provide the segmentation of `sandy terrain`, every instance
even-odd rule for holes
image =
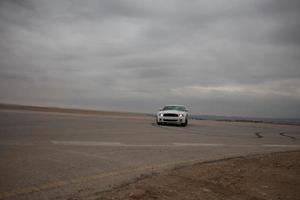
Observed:
[[[274,153],[271,154],[237,158],[228,159],[214,162],[199,163],[194,165],[172,170],[159,175],[154,175],[139,179],[136,182],[116,188],[105,192],[99,193],[97,199],[105,200],[118,199],[122,200],[137,199],[144,200],[157,199],[174,200],[193,199],[197,200],[202,199],[208,200],[233,199],[239,200],[251,199],[255,200],[272,199],[297,200],[300,198],[300,151],[296,152]]]

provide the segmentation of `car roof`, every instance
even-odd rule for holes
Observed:
[[[164,105],[167,106],[176,106],[185,107],[187,106],[179,105],[175,105],[172,104],[168,105]]]

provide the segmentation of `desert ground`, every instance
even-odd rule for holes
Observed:
[[[126,200],[137,199],[149,200],[151,199],[180,200],[184,199],[193,200],[206,199],[204,200],[239,199],[274,199],[297,200],[300,196],[300,151],[295,152],[291,152],[271,153],[267,154],[243,157],[225,159],[216,161],[199,163],[189,166],[173,169],[159,175],[155,174],[140,178],[129,184],[120,186],[107,191],[101,192],[97,194],[97,199],[109,200],[114,199]]]
[[[188,127],[166,126],[156,126],[154,118],[148,115],[130,113],[82,111],[78,110],[69,111],[50,109],[27,109],[0,107],[0,199],[8,200],[13,199],[59,199],[163,199],[215,199],[299,199],[299,172],[300,126],[261,123],[227,122],[200,120],[191,120]]]

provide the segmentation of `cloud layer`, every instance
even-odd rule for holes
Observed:
[[[266,0],[192,1],[170,0],[166,1],[140,0],[117,0],[87,1],[73,0],[65,1],[1,0],[0,5],[0,102],[61,106],[71,106],[88,108],[145,112],[153,112],[162,105],[175,103],[188,105],[193,113],[228,115],[278,117],[300,117],[300,3],[296,0]]]

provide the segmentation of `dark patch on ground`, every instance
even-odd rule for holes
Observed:
[[[278,133],[282,136],[287,137],[291,139],[298,139],[296,137],[290,136],[283,132],[280,132],[282,133]]]
[[[263,135],[262,137],[261,132],[256,132],[255,135],[259,138],[263,138]]]

